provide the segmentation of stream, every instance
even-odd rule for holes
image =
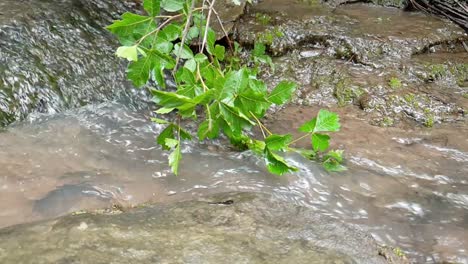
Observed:
[[[293,4],[284,6],[277,1],[268,0],[249,11],[252,15],[262,11],[271,15],[275,23],[281,25],[283,15],[300,10],[300,16],[331,17],[330,22],[310,23],[321,27],[331,22],[338,37],[317,41],[322,36],[331,34],[324,31],[295,32],[294,21],[284,29],[286,38],[271,44],[278,70],[264,75],[272,83],[292,74],[301,87],[293,102],[285,108],[271,110],[264,123],[277,133],[288,133],[315,115],[320,108],[327,107],[341,116],[342,131],[333,135],[333,147],[345,150],[347,172],[327,173],[321,165],[293,154],[285,156],[300,171],[280,177],[268,173],[263,162],[252,153],[234,151],[225,139],[185,143],[179,176],[171,174],[167,164],[168,154],[155,143],[155,135],[165,128],[149,121],[153,111],[147,105],[147,93],[135,89],[125,80],[124,65],[112,55],[116,42],[101,28],[120,13],[135,7],[133,1],[59,1],[61,5],[53,5],[51,1],[24,1],[30,9],[19,8],[17,1],[3,0],[0,6],[0,123],[6,127],[0,129],[0,228],[55,218],[76,212],[117,206],[127,208],[149,203],[169,204],[232,191],[265,193],[292,204],[307,207],[319,214],[367,231],[381,245],[400,248],[413,263],[468,263],[468,123],[464,114],[468,106],[467,77],[457,66],[468,64],[468,57],[455,40],[467,36],[451,23],[418,13],[408,15],[397,9],[364,5],[341,6],[336,12],[324,6],[303,8],[304,1],[284,1]],[[412,29],[387,27],[378,38],[386,40],[382,53],[376,54],[372,26],[376,18],[390,21],[396,18],[417,25]],[[385,87],[390,75],[399,77],[405,84],[403,90],[389,92]],[[432,77],[427,65],[442,65],[448,71]],[[336,51],[355,42],[352,57],[344,57]],[[251,33],[262,29],[252,25],[254,16],[241,19]],[[337,90],[339,79],[351,90]],[[361,24],[354,21],[351,33],[343,31],[356,18]],[[249,35],[240,36],[240,42],[250,42]],[[423,53],[426,46],[434,48],[432,53]],[[306,146],[308,141],[299,141],[298,146]],[[410,42],[415,48],[401,48]],[[192,124],[188,123],[189,131],[196,131]],[[366,34],[357,32],[361,25]],[[71,12],[59,11],[66,6]],[[99,18],[97,10],[105,10]],[[406,100],[411,93],[412,101]]]

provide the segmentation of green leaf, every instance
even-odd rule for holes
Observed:
[[[158,62],[156,62],[153,70],[154,76],[154,78],[159,86],[164,89],[166,86],[164,72],[164,66],[163,66]]]
[[[153,89],[151,91],[154,96],[153,101],[157,104],[162,106],[166,108],[177,108],[183,105],[189,104],[196,105],[195,101],[191,98],[177,94],[173,92],[167,92]]]
[[[214,47],[216,40],[216,34],[210,27],[207,34],[207,50],[210,54],[214,55]],[[204,31],[203,32],[204,34]]]
[[[126,59],[129,61],[137,61],[138,59],[138,46],[136,45],[132,46],[122,46],[118,48],[115,54],[119,57]]]
[[[297,149],[293,148],[292,150],[298,153],[304,157],[305,158],[310,160],[314,160],[316,158],[317,154],[314,150],[306,149]]]
[[[276,87],[270,94],[268,97],[268,100],[278,105],[284,104],[286,102],[291,98],[296,88],[296,84],[294,82],[286,81],[281,81]]]
[[[210,126],[210,120],[205,120],[205,121],[201,123],[198,130],[198,134],[199,140],[203,140],[206,138],[213,139],[218,137],[219,133],[219,124],[215,120],[211,120],[211,129]]]
[[[337,150],[335,151],[331,151],[327,153],[324,157],[323,163],[322,163],[325,169],[330,172],[339,172],[347,170],[346,167],[341,164],[343,160],[343,151],[341,150]]]
[[[197,65],[196,61],[194,60],[196,59],[190,59],[188,60],[184,63],[184,67],[191,71],[191,72],[195,72]]]
[[[166,54],[170,54],[173,49],[173,43],[163,38],[158,38],[154,43],[154,48],[160,52]]]
[[[213,55],[217,57],[216,58],[220,61],[223,61],[225,56],[225,47],[220,45],[216,45],[214,49]]]
[[[206,55],[202,53],[199,53],[195,55],[194,58],[196,62],[201,63],[202,63],[208,59]]]
[[[152,116],[151,121],[159,124],[170,124],[170,122],[166,120],[158,118],[153,117]]]
[[[148,12],[148,14],[154,17],[158,15],[159,15],[160,9],[160,0],[145,0],[143,1],[143,5],[144,9]]]
[[[163,28],[162,33],[164,33],[166,40],[171,42],[177,40],[181,34],[182,32],[182,31],[181,27],[174,24],[170,24]]]
[[[297,171],[297,168],[289,165],[284,158],[274,153],[267,148],[265,150],[265,160],[269,171],[274,174],[281,175],[291,171]]]
[[[249,116],[253,113],[257,118],[263,117],[267,109],[271,106],[271,102],[266,99],[262,93],[257,93],[251,89],[247,89],[240,93],[235,101],[235,106],[240,109]]]
[[[174,143],[171,138],[171,141],[165,143],[168,144],[175,145],[175,147],[173,151],[169,156],[168,158],[169,164],[173,173],[176,175],[178,175],[180,161],[182,157],[180,146],[180,141],[179,143],[176,139]]]
[[[267,93],[267,87],[265,83],[263,81],[255,79],[250,79],[249,82],[249,87],[256,93],[263,94]]]
[[[324,159],[328,159],[331,158],[341,163],[343,160],[343,150],[333,150],[331,151],[330,151],[325,155]]]
[[[199,35],[200,31],[198,27],[196,26],[192,26],[189,30],[187,36],[187,41],[191,41],[193,39],[197,38]]]
[[[117,36],[123,45],[129,46],[133,45],[137,38],[135,35],[139,35],[141,37],[144,32],[149,32],[148,30],[152,27],[154,27],[154,23],[152,17],[138,15],[129,12],[122,14],[122,20],[113,21],[115,22],[106,28]]]
[[[314,133],[317,132],[334,132],[339,131],[340,128],[339,117],[337,114],[323,109],[321,109],[318,114],[317,117],[316,125],[314,129]]]
[[[286,135],[280,135],[275,134],[268,136],[265,140],[266,145],[270,150],[277,151],[281,151],[286,150],[289,144],[292,140],[292,135],[288,134]]]
[[[180,48],[180,44],[176,44],[174,48],[174,54],[182,59],[190,59],[194,58],[193,52],[192,51],[187,45],[183,45],[181,50]],[[180,55],[179,53],[180,51]]]
[[[312,133],[315,129],[317,118],[314,118],[309,121],[303,124],[299,129],[300,132],[308,133]]]
[[[218,105],[220,110],[221,115],[233,133],[233,136],[240,136],[243,128],[249,127],[255,124],[250,120],[242,113],[240,112],[238,108],[229,106],[229,105],[222,103]]]
[[[150,51],[148,53],[147,51],[147,56],[141,58],[137,61],[132,62],[128,67],[127,74],[128,77],[133,83],[136,87],[140,87],[144,85],[148,82],[150,75],[150,73],[154,67],[154,61],[156,60],[156,56],[154,52]]]
[[[181,127],[177,125],[174,124],[175,129],[177,130],[179,134],[182,139],[191,140],[192,138],[191,134],[187,131]]]
[[[259,154],[259,155],[264,153],[266,145],[264,141],[256,140],[250,140],[252,141],[248,142],[248,148],[257,154]]]
[[[224,103],[232,107],[234,106],[234,101],[238,94],[247,87],[249,79],[247,72],[243,69],[236,71],[231,71],[227,74],[226,79],[221,92],[218,99]]]
[[[158,144],[162,146],[163,149],[168,150],[171,148],[171,147],[166,144],[166,140],[169,139],[173,139],[174,137],[174,126],[171,124],[170,124],[159,134],[156,140]]]
[[[161,7],[165,10],[169,12],[175,12],[180,10],[183,9],[185,1],[183,0],[162,0],[161,3]]]
[[[256,57],[260,56],[265,55],[266,49],[266,48],[265,44],[258,42],[257,41],[254,45],[254,48],[252,52],[253,56],[257,56]]]
[[[327,150],[329,146],[330,137],[331,136],[322,134],[314,133],[311,138],[312,140],[312,145],[314,150],[317,151],[323,151]]]
[[[167,114],[173,111],[176,108],[170,108],[163,107],[159,108],[159,109],[155,111],[155,113],[160,114]]]
[[[165,145],[172,149],[173,148],[177,147],[178,146],[180,142],[176,139],[170,138],[166,138],[165,143]]]

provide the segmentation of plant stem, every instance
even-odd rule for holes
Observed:
[[[248,112],[252,115],[259,125],[262,131],[262,133],[264,128],[266,132],[270,135],[274,134],[270,131],[269,131],[267,127],[263,125],[259,119],[250,111]],[[264,136],[265,138],[265,133]]]
[[[201,52],[203,52],[207,40],[207,36],[210,22],[211,17],[214,4],[215,4],[216,0],[213,0],[210,5],[209,9],[206,23],[205,28],[202,44]]]
[[[290,142],[290,144],[293,144],[311,135],[313,133],[308,133]]]
[[[178,51],[174,68],[172,73],[174,76],[180,59],[180,55],[183,47],[185,43],[186,37],[188,33],[189,27],[191,23],[192,18],[195,5],[195,0],[191,0],[191,6],[188,14],[187,19],[182,36],[181,43],[181,44]]]

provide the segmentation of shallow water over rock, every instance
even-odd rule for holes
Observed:
[[[31,113],[53,113],[94,102],[100,102],[110,100],[118,100],[139,106],[142,96],[138,96],[139,91],[134,90],[126,80],[123,62],[113,55],[117,42],[103,27],[132,6],[132,1],[84,1],[74,0],[46,1],[29,0],[23,1],[3,0],[0,4],[0,127],[24,118]]]
[[[317,164],[293,155],[286,157],[301,169],[298,173],[280,177],[267,174],[263,162],[248,152],[240,153],[225,147],[223,142],[207,142],[203,144],[186,144],[180,174],[177,178],[171,174],[167,166],[167,153],[161,151],[154,141],[154,136],[161,128],[151,123],[144,112],[135,112],[117,104],[103,104],[61,114],[12,127],[0,134],[0,166],[5,169],[0,172],[0,209],[2,226],[54,217],[79,210],[117,206],[121,208],[148,202],[167,203],[227,191],[269,192],[280,199],[311,208],[318,214],[326,215],[340,222],[353,223],[372,233],[381,244],[400,247],[418,262],[436,262],[444,260],[464,262],[468,239],[466,213],[468,206],[466,198],[468,167],[468,143],[465,136],[468,131],[465,125],[435,130],[417,130],[387,129],[366,125],[349,109],[340,112],[344,126],[342,133],[336,135],[335,145],[346,149],[349,171],[338,174],[328,174]],[[295,127],[303,120],[313,115],[316,109],[287,108],[284,112],[278,112],[270,125],[280,133]]]
[[[318,215],[313,210],[293,205],[266,195],[246,193],[230,193],[211,196],[199,201],[186,202],[169,205],[146,206],[126,212],[114,211],[81,214],[41,223],[13,227],[0,230],[0,262],[11,263],[19,261],[23,263],[134,263],[137,259],[139,263],[279,263],[336,263],[360,263],[364,264],[403,263],[393,252],[378,246],[372,238],[356,228],[337,222],[330,218]],[[21,244],[21,251],[15,250]],[[68,238],[62,242],[63,236]]]

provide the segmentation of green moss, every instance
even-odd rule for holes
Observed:
[[[256,13],[255,15],[256,21],[262,25],[268,25],[271,21],[272,17],[267,14],[263,13]]]
[[[424,123],[425,126],[430,128],[434,126],[434,117],[432,115],[428,115],[426,118],[426,119]]]
[[[442,64],[435,64],[429,66],[429,78],[435,80],[440,79],[446,76],[448,72],[448,70],[446,66]]]
[[[373,3],[377,5],[389,6],[401,8],[405,8],[408,4],[408,0],[372,0]]]
[[[394,89],[398,89],[402,87],[402,81],[395,77],[392,77],[389,81],[388,83],[390,87],[390,88]]]
[[[275,28],[266,30],[257,34],[257,41],[266,45],[270,45],[277,39],[284,36],[284,34],[280,28],[279,27],[275,27]]]
[[[410,104],[413,104],[415,101],[415,94],[411,93],[407,93],[409,94],[405,94],[403,97],[406,102]]]
[[[348,104],[354,102],[352,101],[360,97],[365,91],[360,87],[354,88],[349,85],[349,81],[347,79],[343,78],[344,79],[341,79],[335,84],[334,95],[337,98],[339,107],[340,106],[344,106]]]
[[[398,247],[397,247],[393,249],[393,251],[397,256],[402,258],[405,257],[405,253]]]
[[[381,126],[388,127],[395,125],[394,124],[394,119],[393,119],[389,117],[384,117],[381,123]]]
[[[466,63],[464,64],[458,64],[451,67],[450,68],[449,70],[455,78],[458,85],[462,87],[466,85],[467,82],[468,84],[468,64]]]

